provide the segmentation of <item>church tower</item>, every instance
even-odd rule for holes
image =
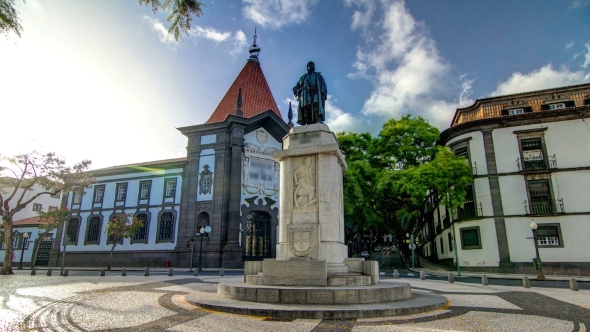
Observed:
[[[260,49],[256,43],[256,33],[249,51],[250,57],[205,124],[177,128],[187,139],[187,161],[183,178],[181,207],[176,250],[178,261],[187,266],[190,259],[190,251],[185,244],[192,239],[201,240],[197,234],[202,227],[211,226],[211,233],[203,239],[203,267],[217,267],[232,268],[243,267],[243,260],[261,260],[266,257],[276,257],[275,246],[277,241],[279,178],[278,164],[272,159],[272,151],[282,149],[282,139],[290,128],[283,120],[260,65],[259,58]]]

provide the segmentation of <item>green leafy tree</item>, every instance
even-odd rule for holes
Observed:
[[[138,0],[141,5],[151,6],[154,13],[160,10],[169,11],[171,12],[167,19],[170,24],[168,33],[173,35],[176,41],[182,40],[182,34],[188,35],[193,17],[200,17],[203,13],[204,3],[198,0],[164,0],[163,2],[159,0]],[[20,37],[23,31],[18,11],[15,8],[16,0],[0,0],[0,33],[4,34],[8,36],[13,33]],[[22,0],[24,4],[26,0]]]
[[[96,182],[92,175],[86,171],[91,163],[88,159],[70,167],[66,165],[65,160],[54,153],[40,154],[34,151],[29,153],[21,154],[11,157],[0,156],[0,215],[2,219],[2,227],[4,231],[4,243],[13,243],[12,224],[14,215],[26,207],[37,198],[43,195],[50,195],[55,196],[70,191],[75,192],[82,195],[87,187]],[[13,247],[6,244],[3,265],[0,274],[13,274],[12,267],[12,259]],[[34,187],[42,189],[31,195],[29,193]]]
[[[375,231],[381,231],[394,234],[396,243],[402,250],[407,251],[407,246],[400,246],[407,232],[412,232],[420,226],[420,221],[435,207],[442,203],[451,208],[460,206],[465,198],[467,185],[472,182],[471,168],[466,164],[464,158],[455,156],[447,147],[438,146],[439,130],[422,118],[408,115],[401,118],[387,121],[377,137],[373,137],[369,134],[338,133],[338,139],[349,168],[345,175],[344,195],[345,203],[345,220],[350,223],[360,225],[364,222]]]
[[[45,237],[49,235],[51,231],[59,227],[63,227],[63,224],[67,219],[70,214],[67,208],[61,207],[60,209],[46,212],[42,211],[38,211],[39,218],[38,222],[39,222],[38,228],[42,231],[37,240],[38,242]],[[32,269],[35,265],[36,260],[38,253],[40,243],[38,243],[33,254],[31,265]]]
[[[121,245],[124,238],[131,238],[135,236],[140,229],[144,227],[144,223],[131,215],[132,214],[117,214],[108,224],[105,232],[106,232],[108,236],[108,241],[112,242],[112,247],[110,253],[108,268],[109,270],[111,267],[113,250],[120,241]]]

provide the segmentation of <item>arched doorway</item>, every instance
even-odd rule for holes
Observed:
[[[245,245],[245,255],[244,260],[262,260],[271,257],[271,217],[268,213],[259,211],[252,211],[247,215]]]

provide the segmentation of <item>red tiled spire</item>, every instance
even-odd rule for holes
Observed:
[[[271,108],[280,118],[281,116],[280,112],[263,73],[258,61],[248,60],[246,64],[234,81],[206,123],[223,122],[230,113],[236,115],[239,90],[241,87],[242,95],[242,110],[244,118],[250,118]]]

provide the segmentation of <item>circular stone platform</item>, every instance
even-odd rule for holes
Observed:
[[[233,300],[218,294],[203,292],[194,292],[185,296],[185,300],[206,309],[237,314],[259,316],[266,316],[284,319],[340,319],[363,318],[406,315],[420,313],[441,308],[446,305],[447,299],[441,295],[418,291],[413,293],[411,298],[403,300],[385,303],[325,305],[311,304],[290,304],[264,303]]]
[[[218,294],[232,300],[266,303],[295,304],[312,304],[329,305],[383,303],[404,300],[411,297],[411,286],[407,283],[380,283],[370,286],[327,287],[297,286],[253,285],[238,281],[232,282],[224,282],[218,284]]]

